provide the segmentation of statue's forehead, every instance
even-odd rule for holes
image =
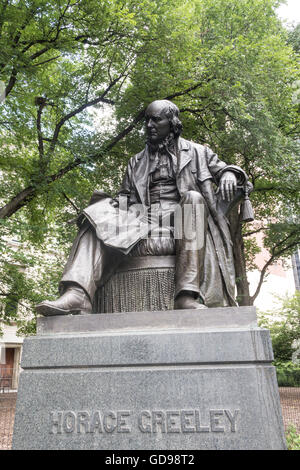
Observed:
[[[158,101],[154,101],[156,102],[153,102],[147,107],[146,112],[146,116],[160,116],[165,113],[166,108],[166,104],[162,102]]]

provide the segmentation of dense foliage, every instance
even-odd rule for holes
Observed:
[[[297,290],[294,296],[281,299],[277,309],[259,314],[259,326],[268,328],[270,331],[272,342],[275,362],[285,362],[292,361],[293,357],[293,353],[300,350],[300,292]],[[300,365],[300,356],[298,359]]]
[[[296,427],[293,425],[289,425],[289,426],[286,433],[287,449],[290,450],[300,450],[300,435],[297,431]]]
[[[0,266],[2,310],[1,317],[8,321],[15,318],[17,301],[30,312],[38,299],[55,296],[59,277],[76,230],[68,221],[74,218],[87,203],[94,189],[116,190],[129,157],[143,147],[143,117],[145,107],[151,100],[165,98],[173,100],[180,108],[186,138],[210,145],[226,162],[240,164],[248,173],[255,188],[252,198],[259,226],[243,228],[240,222],[233,226],[238,293],[241,304],[253,303],[260,289],[250,298],[246,274],[256,248],[247,236],[255,230],[264,230],[271,261],[289,254],[299,242],[299,193],[298,162],[300,69],[298,60],[297,31],[293,34],[285,30],[276,16],[277,0],[32,0],[0,0],[0,78],[4,92],[0,106],[0,186],[1,262]],[[7,244],[7,240],[17,240],[21,248]],[[22,266],[27,266],[27,276],[22,271]]]

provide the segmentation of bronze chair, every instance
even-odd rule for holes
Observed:
[[[133,249],[119,266],[114,274],[105,285],[99,288],[95,296],[93,307],[93,311],[99,313],[108,313],[142,311],[151,311],[172,310],[174,307],[174,296],[175,286],[174,282],[175,266],[175,242],[174,238],[166,239],[162,236],[154,239],[142,239]],[[219,207],[226,217],[233,208],[248,199],[248,194],[252,191],[253,187],[251,183],[247,181],[247,187],[239,186],[232,202],[228,202],[221,199],[220,194],[217,195]],[[245,221],[252,219],[252,215],[247,214],[243,216]]]

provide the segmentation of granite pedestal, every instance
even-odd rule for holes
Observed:
[[[210,309],[199,311],[144,312],[39,318],[37,336],[25,339],[14,429],[13,449],[134,449],[174,450],[193,449],[285,449],[284,433],[275,370],[271,363],[273,356],[268,330],[257,328],[255,309],[251,307]]]

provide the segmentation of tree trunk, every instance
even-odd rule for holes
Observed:
[[[34,197],[36,192],[33,186],[29,186],[23,190],[16,196],[10,200],[7,204],[0,208],[0,219],[8,218],[11,216],[18,210],[22,207]]]

